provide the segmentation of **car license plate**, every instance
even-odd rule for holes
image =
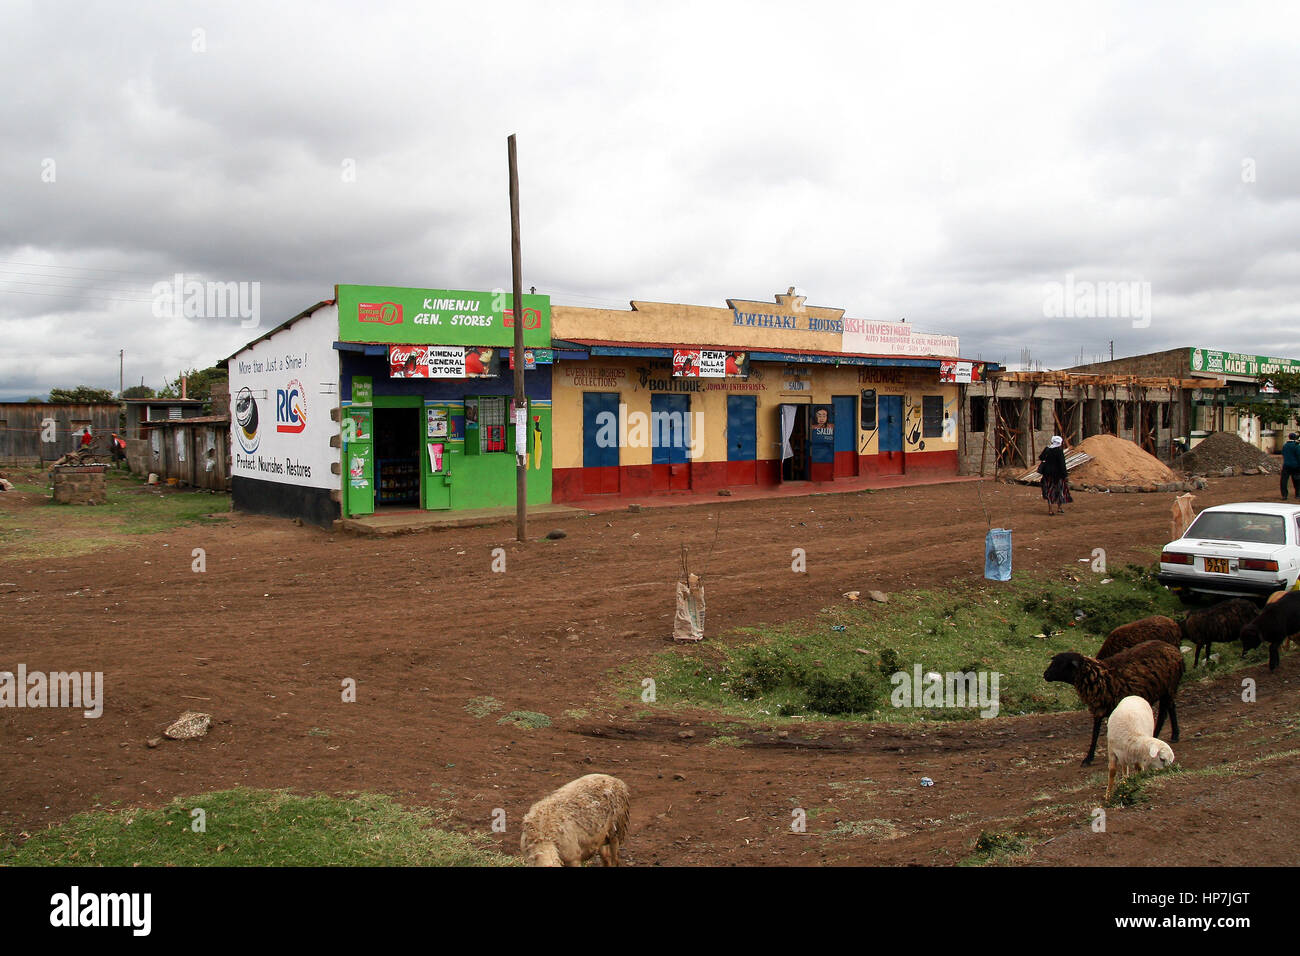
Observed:
[[[1229,560],[1225,558],[1212,558],[1208,557],[1204,559],[1205,571],[1211,573],[1219,573],[1226,574],[1230,573],[1229,566]]]

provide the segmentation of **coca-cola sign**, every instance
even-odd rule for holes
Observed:
[[[429,378],[428,351],[427,347],[423,346],[391,345],[389,351],[390,378]]]

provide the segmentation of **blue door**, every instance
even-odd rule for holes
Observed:
[[[757,400],[755,396],[729,395],[727,402],[727,485],[751,485],[757,483],[756,428],[756,406]]]
[[[878,400],[878,470],[882,473],[903,473],[903,405],[902,396],[894,395],[879,395]]]
[[[857,396],[832,396],[835,427],[834,451],[835,477],[858,475],[858,451],[857,446],[858,434],[856,414],[859,400]]]
[[[583,492],[587,494],[617,494],[619,490],[619,393],[590,393],[583,394]]]
[[[652,488],[656,490],[687,490],[690,486],[689,448],[690,444],[690,400],[688,395],[656,393],[651,396],[650,436],[652,445]]]

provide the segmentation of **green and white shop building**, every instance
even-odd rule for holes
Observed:
[[[523,422],[512,417],[514,320],[507,295],[487,292],[339,285],[333,299],[320,302],[254,340],[230,356],[232,500],[238,510],[290,517],[329,527],[334,520],[388,511],[445,511],[498,507],[514,503],[518,443],[526,450],[528,502],[551,501],[551,322],[549,297],[528,295],[523,302],[526,410]]]

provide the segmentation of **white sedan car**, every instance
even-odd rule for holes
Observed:
[[[1168,543],[1161,552],[1158,579],[1188,604],[1203,596],[1219,599],[1230,597],[1267,597],[1270,593],[1294,586],[1300,573],[1300,505],[1257,502],[1244,502],[1206,508],[1200,512],[1181,538]]]

